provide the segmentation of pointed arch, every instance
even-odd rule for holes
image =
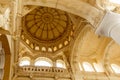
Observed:
[[[77,15],[87,20],[92,24],[93,24],[97,21],[95,20],[96,18],[97,17],[101,14],[103,14],[103,11],[102,11],[87,3],[80,0],[58,0],[60,1],[54,0],[45,0],[47,1],[38,0],[34,1],[30,0],[25,0],[24,3],[24,5],[34,5],[32,4],[39,6],[43,6],[50,7],[63,10],[64,11]],[[57,2],[57,6],[56,4]]]

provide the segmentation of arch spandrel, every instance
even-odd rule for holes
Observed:
[[[29,0],[25,0],[24,6],[25,5],[30,5],[43,6],[52,7],[53,8],[60,9],[67,12],[77,15],[87,20],[92,24],[94,25],[96,21],[96,18],[97,20],[99,15],[103,15],[104,14],[103,11],[102,11],[98,9],[93,6],[92,6],[89,4],[79,0],[58,0],[60,1],[54,0],[45,0],[47,1],[39,0],[41,1],[34,0],[36,1]]]

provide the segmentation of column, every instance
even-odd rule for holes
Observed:
[[[4,69],[5,59],[5,55],[4,51],[2,47],[2,43],[0,41],[0,80],[2,80],[4,75]]]
[[[53,60],[53,67],[57,67],[56,64],[56,60]]]
[[[114,40],[119,44],[120,44],[120,14],[109,11],[107,11],[104,17],[103,18],[103,19],[100,23],[97,29],[96,30],[96,34],[105,36],[110,37]]]
[[[0,80],[3,80],[4,73],[4,69],[0,69]]]

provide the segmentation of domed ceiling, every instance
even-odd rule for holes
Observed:
[[[69,43],[69,42],[68,38],[71,37],[70,34],[73,30],[73,25],[67,13],[63,11],[56,9],[45,7],[39,7],[35,9],[29,13],[25,16],[24,16],[22,20],[23,20],[23,26],[22,35],[22,39],[25,40],[26,43],[29,43],[29,45],[33,44],[33,46],[36,45],[40,48],[40,47],[44,47],[46,48],[50,47],[52,50],[52,48],[61,44],[61,46],[62,46],[66,45],[63,43]],[[24,35],[24,39],[23,37]]]

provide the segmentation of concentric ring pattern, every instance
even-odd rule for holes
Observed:
[[[66,12],[59,10],[51,8],[45,7],[41,7],[37,8],[29,13],[29,14],[26,15],[24,21],[25,19],[24,23],[25,29],[27,32],[29,34],[36,39],[40,40],[41,41],[52,41],[58,39],[58,38],[63,36],[67,34],[67,30],[69,30],[71,26],[70,25],[70,21],[68,15],[67,16]]]

